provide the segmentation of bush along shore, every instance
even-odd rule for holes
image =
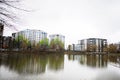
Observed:
[[[75,51],[61,50],[52,49],[44,50],[34,50],[30,49],[32,50],[6,50],[0,51],[0,54],[66,54],[70,55],[68,54],[77,55],[120,55],[120,53],[116,53],[104,52],[87,52],[83,51],[85,52],[81,51]]]

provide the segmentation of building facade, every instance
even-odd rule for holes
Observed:
[[[80,40],[79,39],[78,44],[80,44],[81,49],[80,47],[81,51],[97,52],[103,52],[105,50],[103,49],[107,47],[107,39],[95,38],[89,38],[87,39]]]
[[[23,37],[31,42],[31,44],[35,44],[39,43],[39,41],[45,38],[47,38],[47,33],[43,31],[39,30],[35,30],[28,29],[15,33],[12,34],[12,36],[15,40],[18,36],[23,36]]]
[[[65,49],[65,36],[58,34],[51,34],[53,35],[49,35],[50,39],[50,43],[52,40],[59,39],[62,43],[61,42],[62,46],[61,48],[60,45],[56,44],[55,45],[51,45],[49,46],[53,46],[51,47],[57,50],[61,50],[62,49],[60,48]],[[57,47],[54,47],[55,46]]]
[[[49,35],[50,39],[50,41],[57,38],[63,42],[65,45],[65,36],[58,34],[51,34],[53,35]]]
[[[72,49],[71,47],[72,51],[81,51],[81,45],[79,44],[72,44]]]

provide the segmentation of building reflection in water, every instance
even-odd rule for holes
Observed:
[[[39,74],[44,73],[47,71],[45,70],[59,71],[63,69],[64,69],[64,57],[65,59],[64,55],[54,54],[38,55],[40,54],[8,54],[10,55],[6,54],[7,55],[3,54],[5,55],[0,55],[0,66],[4,66],[8,68],[8,69],[23,75],[26,74],[24,75],[31,74]],[[109,65],[107,64],[112,65],[116,67],[120,67],[120,56],[112,55],[68,55],[68,60],[78,61],[81,65],[83,65],[94,68],[105,68]]]
[[[78,62],[82,65],[84,65],[94,68],[103,68],[107,67],[109,61],[110,62],[114,64],[114,66],[118,66],[118,63],[120,68],[120,58],[117,54],[117,56],[111,55],[98,55],[90,54],[88,55],[68,55],[68,59],[71,60],[75,60],[80,61]]]
[[[63,67],[64,69],[64,55],[53,55],[55,56],[51,55],[47,55],[31,54],[21,54],[17,55],[19,54],[11,55],[11,54],[9,55],[0,55],[0,66],[5,66],[9,68],[9,69],[14,71],[18,73],[23,75],[24,74],[36,74],[45,73],[47,65],[47,64],[49,65],[49,69],[56,70],[54,71],[61,70]]]
[[[87,65],[93,67],[107,67],[107,59],[108,59],[107,55],[87,55]]]

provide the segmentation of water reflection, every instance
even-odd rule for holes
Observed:
[[[49,55],[48,58],[49,64],[48,62],[49,67],[51,70],[55,70],[56,71],[64,68],[64,55],[59,55],[55,54],[53,55]]]
[[[115,67],[119,67],[120,69],[120,55],[111,55],[113,56],[109,56],[108,55],[110,64],[114,66]]]
[[[120,77],[117,75],[120,75],[120,56],[118,55],[68,55],[50,54],[46,54],[42,55],[36,54],[5,54],[7,55],[0,55],[0,80],[120,80]]]
[[[0,66],[4,66],[3,65],[7,67],[11,70],[15,71],[20,74],[24,75],[25,74],[38,74],[43,73],[47,70],[46,69],[48,63],[48,68],[52,70],[56,70],[54,71],[60,70],[64,68],[64,55],[53,55],[49,54],[51,55],[47,55],[31,54],[21,54],[17,55],[19,54],[13,54],[15,55],[8,54],[10,55],[0,55]]]
[[[71,60],[75,61],[74,60],[80,61],[78,62],[82,65],[85,65],[89,67],[96,68],[103,68],[107,67],[109,61],[110,62],[111,62],[116,65],[117,64],[118,66],[118,63],[120,68],[120,56],[116,55],[93,55],[89,54],[91,55],[68,55],[68,59]]]
[[[120,80],[120,77],[118,72],[114,71],[101,71],[96,77],[94,80]]]

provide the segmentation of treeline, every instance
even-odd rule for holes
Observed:
[[[120,44],[115,44],[111,43],[113,44],[107,44],[109,45],[99,47],[95,45],[89,45],[91,46],[87,45],[86,49],[82,50],[83,49],[79,47],[78,51],[85,52],[101,52],[114,53],[120,53]],[[68,49],[66,50],[71,51],[76,51],[73,47],[72,45],[68,45]]]
[[[21,35],[16,38],[11,40],[10,45],[7,47],[5,47],[6,46],[4,43],[3,47],[4,46],[4,50],[5,49],[13,51],[31,51],[29,50],[36,51],[63,51],[64,49],[64,44],[61,40],[57,38],[53,39],[52,39],[50,42],[48,38],[45,38],[41,40],[36,43],[36,41],[32,40],[34,41],[27,40],[29,39],[23,38],[25,37]]]
[[[88,46],[87,48],[87,52],[94,51],[92,52],[96,52],[97,47],[99,51],[100,48],[101,52],[105,52],[114,53],[120,52],[120,46],[112,43],[113,44],[108,44],[107,46],[103,46],[98,48],[96,45]]]
[[[117,53],[119,53],[120,51],[120,46],[116,44],[112,44],[114,43],[110,44],[105,48],[104,47],[104,52]]]

